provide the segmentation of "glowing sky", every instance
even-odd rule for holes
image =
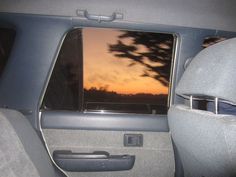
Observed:
[[[108,44],[116,44],[118,37],[123,32],[116,30],[107,29],[87,28],[83,28],[83,41],[84,75],[84,87],[87,89],[94,87],[98,88],[103,87],[109,91],[113,91],[124,94],[148,93],[157,94],[168,94],[168,87],[163,86],[160,82],[152,78],[146,77],[142,77],[144,66],[137,64],[130,67],[128,65],[132,62],[128,59],[124,58],[119,58],[115,57],[113,53],[108,53]],[[144,50],[146,49],[139,46],[140,50]],[[128,43],[131,41],[127,40],[124,42]]]

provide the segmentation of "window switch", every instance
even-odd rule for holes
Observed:
[[[125,134],[124,137],[124,146],[127,147],[142,147],[143,145],[143,135],[141,134]]]

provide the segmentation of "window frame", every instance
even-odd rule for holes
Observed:
[[[177,55],[177,50],[179,43],[179,37],[177,33],[166,32],[155,30],[149,30],[126,28],[115,27],[91,26],[75,26],[77,27],[70,28],[63,36],[58,46],[57,51],[50,68],[44,88],[43,93],[40,100],[40,113],[42,110],[42,106],[46,91],[50,81],[53,72],[60,53],[61,49],[66,37],[67,37],[68,33],[74,30],[80,29],[81,31],[85,28],[89,28],[108,29],[115,30],[134,31],[148,33],[168,34],[173,36],[173,42],[172,55],[170,73],[168,90],[167,103],[167,109],[172,105],[173,95],[174,97],[173,90],[173,83],[175,76],[176,61]],[[132,115],[139,115],[152,116],[154,115],[165,116],[168,114],[143,114],[132,112],[133,113],[115,111],[115,112],[108,110],[104,112],[102,111],[97,110],[91,111],[87,111],[83,108],[84,104],[84,66],[83,61],[84,63],[84,58],[82,58],[81,61],[82,64],[80,68],[79,66],[81,72],[80,72],[82,80],[80,85],[83,89],[78,91],[81,96],[82,99],[78,98],[79,105],[78,110],[55,110],[53,109],[48,111],[69,111],[73,112],[75,111],[80,113],[81,114],[101,114],[99,113],[105,114]],[[80,106],[83,109],[79,110]],[[83,35],[82,37],[82,44],[83,42]],[[83,45],[82,48],[83,50]]]

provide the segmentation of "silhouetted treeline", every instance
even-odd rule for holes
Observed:
[[[112,91],[108,91],[102,88],[98,89],[95,87],[93,87],[89,89],[84,89],[84,98],[86,102],[109,102],[130,103],[157,104],[166,105],[167,103],[167,94],[157,94],[159,95],[153,94],[140,93],[134,94],[120,94],[116,92]]]
[[[93,87],[89,89],[84,89],[84,109],[90,111],[90,110],[94,111],[98,111],[102,110],[116,112],[134,113],[153,114],[166,114],[167,112],[167,105],[168,95],[166,94],[149,94],[145,93],[129,94],[122,94],[112,91],[108,91],[104,88],[100,88],[98,89],[95,87]]]

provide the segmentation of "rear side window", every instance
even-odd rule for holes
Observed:
[[[58,110],[75,110],[85,112],[106,112],[129,113],[154,114],[166,114],[168,107],[168,95],[170,83],[170,77],[173,54],[174,36],[169,34],[120,30],[113,29],[91,28],[86,28],[82,29],[76,29],[68,33],[63,44],[46,91],[43,103],[43,109]]]
[[[206,37],[203,42],[202,47],[205,48],[206,48],[219,42],[226,40],[227,38],[220,36],[208,36],[210,37]]]
[[[11,29],[1,28],[0,29],[0,77],[6,65],[8,59],[14,42],[15,36],[15,31]]]

